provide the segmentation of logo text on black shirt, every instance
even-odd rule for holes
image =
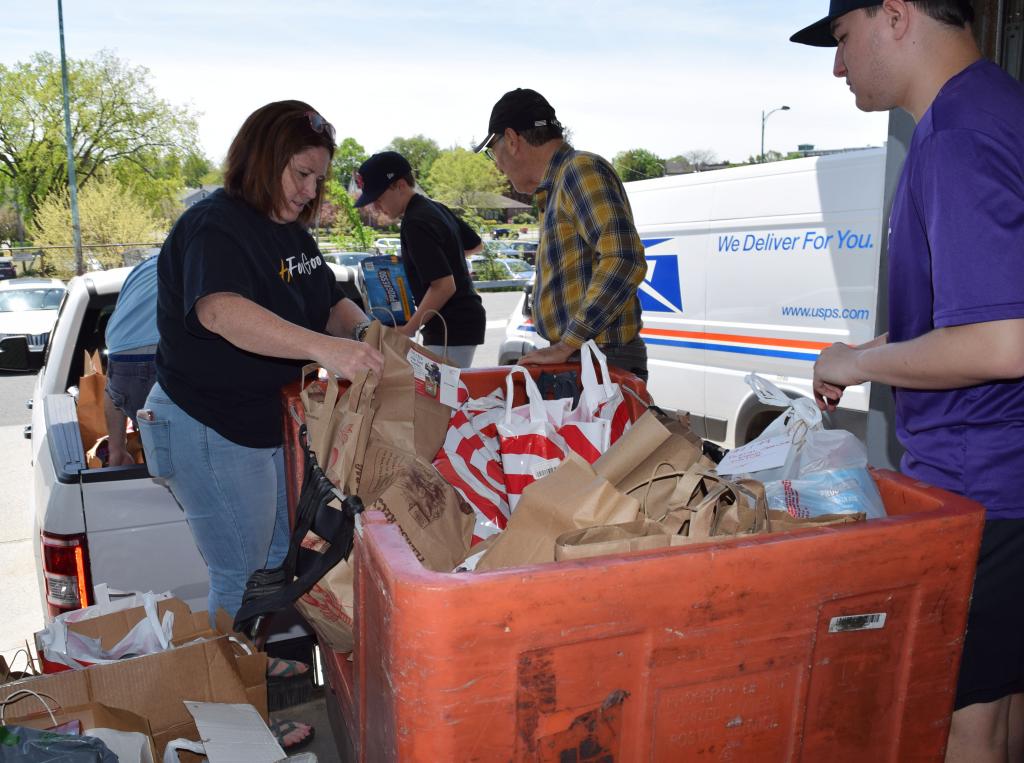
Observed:
[[[311,259],[307,257],[304,253],[300,253],[299,257],[292,256],[282,259],[279,275],[284,282],[289,283],[293,280],[293,274],[307,275],[313,272],[317,268],[324,264],[321,255],[317,255]]]

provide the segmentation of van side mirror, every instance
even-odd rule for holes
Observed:
[[[0,370],[22,371],[29,370],[29,356],[28,341],[26,336],[11,336],[0,340]]]
[[[524,295],[523,308],[522,312],[525,317],[530,317],[532,314],[532,298],[533,282],[524,285]]]

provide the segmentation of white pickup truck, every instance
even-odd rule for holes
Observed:
[[[93,586],[104,582],[114,589],[140,591],[171,591],[195,609],[205,609],[209,584],[206,566],[194,542],[183,513],[169,489],[160,481],[149,476],[145,466],[88,468],[78,421],[76,389],[83,372],[84,353],[105,350],[104,331],[130,267],[89,273],[70,280],[33,393],[31,425],[25,432],[32,442],[34,532],[40,541],[35,548],[43,610],[48,617],[91,603]],[[354,282],[355,269],[331,265],[339,282]],[[18,358],[17,347],[0,357]]]

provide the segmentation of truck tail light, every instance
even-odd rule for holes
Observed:
[[[43,572],[46,589],[46,598],[49,615],[55,616],[64,612],[85,607],[90,604],[91,579],[89,574],[88,551],[85,534],[61,535],[43,532],[41,536],[43,556]]]

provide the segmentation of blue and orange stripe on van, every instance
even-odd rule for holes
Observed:
[[[640,332],[646,343],[653,345],[661,345],[719,352],[780,358],[812,362],[817,361],[818,354],[832,343],[773,337],[752,336],[726,333],[717,333],[646,327]],[[530,320],[519,325],[519,330],[529,332],[536,331]]]

